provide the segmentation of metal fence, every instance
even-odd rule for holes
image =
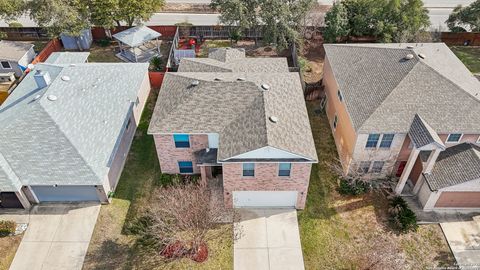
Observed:
[[[232,33],[236,30],[236,26],[226,26],[216,25],[214,26],[179,26],[179,30],[182,36],[195,37],[201,37],[211,39],[226,39],[230,38]],[[262,33],[261,29],[249,29],[242,32],[241,35],[242,38],[262,38]]]
[[[46,30],[46,29],[39,27],[0,27],[0,33],[2,32],[6,34],[6,39],[11,40],[49,40],[50,38]]]

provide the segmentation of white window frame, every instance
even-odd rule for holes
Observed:
[[[357,168],[357,172],[359,173],[366,174],[370,172],[370,169],[372,165],[372,161],[360,161],[358,164]],[[368,166],[367,171],[365,171],[362,169],[367,167],[366,166],[364,167],[360,166],[363,164],[361,163],[366,164],[368,163]]]
[[[383,136],[383,134],[379,133],[371,133],[367,135],[367,139],[365,145],[365,149],[377,149],[381,140]],[[368,145],[370,135],[376,135],[378,134],[379,136],[377,142],[376,140],[376,145],[374,146],[367,146],[367,143]]]
[[[0,61],[0,64],[3,69],[12,69],[12,66],[9,61]],[[2,64],[7,63],[8,65],[8,67],[6,67]]]
[[[395,138],[395,134],[393,133],[385,133],[385,134],[381,134],[381,138],[379,139],[379,143],[377,143],[378,147],[378,148],[383,149],[390,149],[392,145]],[[393,135],[390,145],[387,147],[382,147],[382,143],[384,139],[384,136],[386,135]]]
[[[381,174],[385,166],[385,161],[373,161],[371,165],[371,168],[370,169],[373,174]],[[375,163],[382,163],[382,166],[378,172],[374,171],[375,165]]]
[[[448,134],[447,138],[445,142],[445,143],[449,143],[453,144],[461,142],[461,141],[463,137],[463,133],[451,133],[449,134]],[[459,140],[457,141],[449,141],[450,136],[453,135],[457,135],[455,134],[460,134]]]
[[[255,178],[256,172],[255,173],[256,169],[256,164],[253,162],[245,162],[243,163],[242,164],[242,170],[241,172],[242,178]],[[253,175],[244,175],[244,165],[247,164],[253,164]]]

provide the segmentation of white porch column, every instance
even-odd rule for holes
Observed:
[[[432,211],[442,192],[440,191],[432,191],[429,197],[429,198],[423,207],[423,210],[426,211]]]
[[[411,152],[407,162],[400,178],[395,189],[395,193],[397,194],[401,194],[402,190],[403,190],[407,180],[414,165],[420,152],[417,148],[413,148]]]
[[[423,172],[429,174],[427,173],[431,173],[432,170],[439,155],[441,151],[442,150],[438,148],[434,150],[433,150],[428,159],[425,167]]]
[[[25,209],[30,209],[31,205],[31,204],[23,193],[22,190],[18,190],[20,191],[16,191],[15,193],[20,202],[24,208]]]

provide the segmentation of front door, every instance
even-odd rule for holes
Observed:
[[[223,167],[221,166],[213,166],[212,169],[212,176],[215,177],[222,174],[223,170]]]

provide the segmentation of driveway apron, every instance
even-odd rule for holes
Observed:
[[[234,243],[234,270],[268,269],[283,270],[304,269],[304,265],[297,219],[297,213],[295,209],[246,209],[239,209],[240,215],[240,221],[235,223],[235,231],[237,236]]]

